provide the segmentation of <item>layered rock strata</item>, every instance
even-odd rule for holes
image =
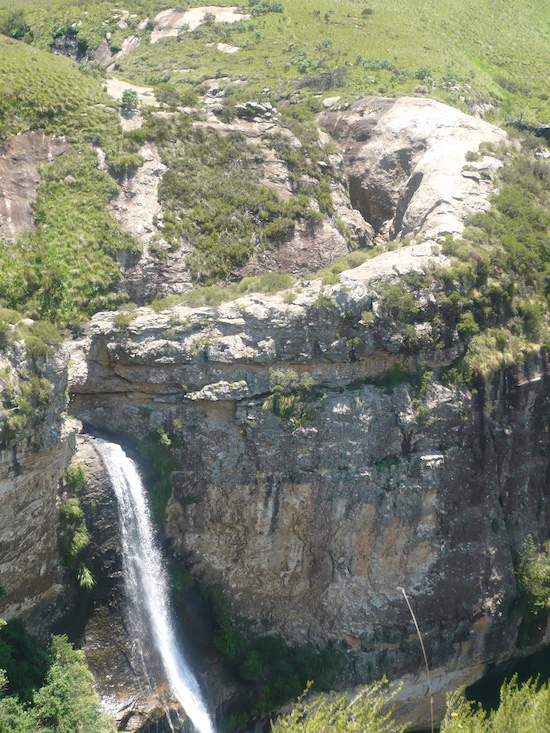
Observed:
[[[35,631],[48,631],[62,609],[63,573],[59,560],[57,527],[59,523],[58,490],[60,479],[72,456],[77,425],[65,417],[66,397],[67,356],[64,349],[52,348],[49,355],[36,361],[30,357],[22,343],[17,342],[4,349],[0,359],[0,381],[3,403],[0,413],[3,429],[0,451],[0,582],[7,594],[0,604],[0,615],[7,620],[19,615],[27,619]],[[9,422],[13,416],[19,416],[25,408],[19,399],[36,400],[31,390],[40,386],[36,380],[41,380],[40,389],[50,391],[47,405],[35,404],[34,411],[25,422]]]
[[[87,423],[139,439],[160,428],[171,438],[182,468],[173,473],[167,527],[175,551],[203,580],[222,584],[234,611],[265,623],[292,643],[332,643],[347,651],[350,683],[383,675],[405,679],[406,715],[420,725],[427,722],[419,644],[400,587],[405,589],[419,619],[434,675],[439,713],[448,689],[477,680],[488,665],[523,654],[544,642],[544,628],[518,646],[520,615],[517,610],[514,560],[528,532],[540,540],[548,536],[547,442],[548,392],[547,364],[539,360],[520,373],[504,372],[475,391],[445,383],[443,369],[464,349],[456,333],[443,349],[436,347],[430,323],[418,324],[419,343],[411,350],[381,307],[375,282],[382,274],[375,259],[365,264],[362,276],[321,292],[319,282],[304,287],[290,304],[284,295],[269,297],[251,296],[212,310],[179,308],[156,315],[144,308],[123,333],[104,314],[93,318],[87,364],[81,363],[73,384],[73,412]],[[316,387],[301,393],[284,416],[273,411],[274,370],[310,376]],[[435,370],[418,383],[406,376],[394,383],[387,373],[396,363],[410,372],[420,367]]]

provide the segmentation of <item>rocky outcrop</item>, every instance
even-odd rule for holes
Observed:
[[[164,38],[177,36],[183,27],[187,30],[193,30],[205,22],[205,16],[213,16],[214,22],[223,23],[233,23],[251,19],[250,14],[242,13],[239,7],[204,6],[190,9],[179,8],[163,10],[154,18],[155,26],[151,33],[151,43],[155,43]]]
[[[0,238],[11,243],[20,232],[31,229],[34,225],[31,205],[36,197],[36,189],[39,180],[38,165],[49,161],[68,150],[70,145],[64,138],[47,135],[42,131],[38,130],[10,137],[0,148],[0,179],[2,183],[0,191]]]
[[[477,153],[481,143],[498,144],[506,139],[506,133],[494,126],[431,99],[369,97],[345,111],[321,113],[317,120],[332,136],[341,150],[325,156],[324,169],[330,172],[334,216],[320,215],[300,220],[287,235],[254,252],[248,262],[231,276],[238,277],[274,270],[303,274],[319,269],[335,258],[345,256],[353,246],[369,247],[375,242],[408,238],[418,242],[446,234],[459,235],[467,216],[488,209],[488,195],[494,191],[493,179],[501,164],[495,156]],[[258,149],[262,172],[261,183],[286,200],[292,195],[289,169],[273,140],[280,136],[298,151],[303,145],[281,122],[276,109],[270,105],[269,120],[259,112],[249,119],[238,118],[230,123],[220,121],[213,112],[221,104],[213,96],[206,105],[207,121],[196,124],[212,127],[221,135],[237,132],[244,134],[250,144]],[[152,293],[167,294],[182,292],[192,285],[185,261],[194,243],[182,240],[181,248],[168,252],[166,262],[147,254],[123,267],[125,288],[139,304]],[[140,199],[134,191],[146,189],[148,200],[156,189],[157,181],[145,189],[154,157],[149,156],[146,166],[123,183],[123,191],[114,206],[117,219],[129,222],[128,229],[147,225],[149,206],[145,206],[146,218],[135,216]],[[319,131],[318,147],[325,148],[330,139],[325,131]],[[161,211],[158,237],[162,238],[162,215]],[[304,173],[302,184],[312,183]],[[255,104],[254,109],[268,109],[265,105]],[[153,176],[162,175],[158,166]]]
[[[58,553],[58,488],[60,479],[71,458],[77,425],[65,418],[67,357],[63,348],[52,348],[47,358],[31,359],[22,343],[16,342],[5,348],[0,356],[0,382],[3,404],[0,416],[3,428],[0,456],[0,582],[8,594],[0,604],[0,615],[6,619],[19,615],[27,619],[35,631],[51,630],[51,625],[61,612],[60,595],[63,589],[63,576]]]
[[[342,150],[349,174],[351,203],[376,230],[391,239],[433,237],[448,233],[455,235],[462,231],[465,217],[488,207],[487,196],[493,189],[492,176],[501,164],[492,156],[479,156],[478,160],[466,162],[466,152],[477,154],[480,143],[498,143],[506,139],[506,133],[499,128],[431,99],[370,97],[356,103],[345,112],[324,112],[317,119],[331,134]]]
[[[502,372],[477,392],[445,382],[439,369],[452,362],[464,348],[455,333],[443,349],[435,347],[428,322],[416,326],[419,342],[411,349],[380,305],[375,282],[396,266],[388,252],[385,267],[371,259],[358,279],[322,291],[318,282],[303,287],[294,298],[250,296],[212,310],[178,308],[155,315],[143,308],[123,333],[102,314],[93,319],[86,367],[73,382],[73,412],[87,423],[139,439],[161,427],[172,439],[182,468],[173,473],[167,527],[175,551],[201,579],[222,584],[235,612],[265,623],[292,643],[331,643],[346,651],[350,684],[381,676],[403,679],[403,715],[421,726],[428,721],[420,650],[400,587],[405,589],[419,619],[433,672],[437,711],[441,713],[445,693],[458,684],[475,682],[490,664],[524,654],[546,641],[544,628],[519,644],[514,559],[528,533],[545,540],[550,529],[546,487],[548,378],[543,359],[519,373]],[[294,389],[287,392],[286,410],[275,411],[272,393],[282,369],[293,369]],[[422,366],[436,371],[419,381],[387,371],[397,363],[410,372]],[[315,385],[300,392],[300,375],[309,374]],[[438,258],[426,244],[418,257]],[[431,295],[425,291],[418,306],[427,308]]]

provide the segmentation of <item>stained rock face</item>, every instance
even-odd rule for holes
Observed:
[[[345,112],[324,112],[317,119],[332,135],[341,149],[349,172],[351,203],[375,229],[393,239],[406,237],[432,237],[445,233],[456,234],[462,231],[465,217],[488,207],[487,196],[493,189],[491,176],[501,163],[489,156],[480,156],[479,160],[466,163],[466,152],[477,153],[480,143],[497,143],[506,139],[506,133],[499,128],[431,99],[369,97],[358,102]]]
[[[251,296],[213,310],[176,309],[156,315],[144,308],[123,334],[104,316],[95,316],[86,368],[73,383],[73,412],[88,423],[140,438],[161,426],[175,436],[181,469],[173,473],[167,527],[176,553],[206,582],[221,582],[235,611],[267,625],[293,643],[331,643],[347,651],[350,680],[357,683],[383,675],[404,680],[403,716],[421,726],[429,721],[419,646],[400,588],[405,588],[420,621],[434,677],[437,710],[441,714],[447,690],[477,680],[489,664],[524,654],[545,642],[545,629],[520,642],[514,559],[528,532],[543,540],[550,529],[545,482],[548,404],[547,365],[541,360],[520,373],[502,373],[477,393],[430,378],[422,385],[372,383],[397,362],[407,369],[448,365],[463,349],[459,340],[442,351],[432,347],[427,325],[415,351],[405,348],[391,322],[380,315],[362,320],[366,309],[377,314],[377,295],[372,286],[381,272],[374,259],[372,274],[325,291],[321,300],[316,283],[305,288],[291,305],[280,296]],[[270,405],[270,368],[310,374],[317,387],[289,418],[276,415]]]
[[[0,148],[0,179],[2,183],[0,193],[0,238],[12,243],[19,232],[30,230],[34,226],[31,205],[36,196],[36,188],[39,180],[38,165],[49,161],[68,150],[70,144],[62,138],[48,135],[41,131],[35,131],[10,137]]]
[[[0,605],[0,614],[5,620],[21,614],[35,631],[49,630],[60,610],[58,603],[63,587],[63,576],[58,553],[58,483],[72,456],[77,425],[62,416],[66,406],[66,370],[67,358],[63,349],[53,350],[38,368],[28,356],[22,344],[15,343],[0,356],[2,372],[1,385],[4,400],[8,389],[18,393],[23,384],[28,387],[32,378],[46,380],[52,388],[51,400],[46,408],[36,411],[36,415],[15,434],[4,431],[0,460],[0,579],[7,593]],[[2,411],[2,423],[16,412],[12,408]]]

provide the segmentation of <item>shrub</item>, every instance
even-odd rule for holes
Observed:
[[[548,684],[540,686],[537,680],[530,680],[522,685],[518,685],[517,678],[513,678],[502,685],[500,693],[500,703],[497,709],[487,712],[476,703],[466,700],[461,690],[448,696],[446,714],[441,726],[441,733],[538,733],[550,728],[550,690]]]
[[[180,464],[175,451],[182,445],[181,439],[170,429],[166,427],[159,427],[148,434],[138,445],[138,451],[142,458],[149,462],[153,471],[153,475],[150,487],[149,501],[153,520],[158,527],[163,527],[166,517],[166,507],[172,492],[172,487],[170,479],[172,472],[178,469]]]
[[[133,89],[125,89],[122,94],[121,101],[121,108],[123,111],[130,112],[138,107],[139,101],[139,97],[137,92]]]
[[[516,572],[519,588],[527,604],[528,609],[535,614],[550,608],[550,543],[546,543],[544,550],[538,550],[534,542],[532,535],[528,535],[524,543],[523,549],[520,555]]]
[[[65,474],[65,480],[68,486],[76,493],[80,493],[85,488],[87,481],[85,466],[83,463],[75,463],[70,465],[69,466]]]
[[[314,390],[315,383],[312,377],[307,373],[301,375],[291,369],[276,370],[270,369],[270,395],[263,403],[263,410],[270,409],[281,419],[290,421],[295,426],[304,425],[310,417],[308,406],[317,396]]]
[[[307,691],[294,706],[290,714],[281,716],[274,721],[272,727],[273,733],[321,733],[327,729],[336,733],[404,733],[407,726],[397,724],[393,719],[390,703],[397,690],[392,688],[384,679],[365,688],[351,699],[346,694],[334,697],[319,696],[311,702],[307,702]]]

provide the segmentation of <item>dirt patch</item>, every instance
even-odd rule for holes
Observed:
[[[115,78],[110,78],[106,80],[106,92],[113,98],[119,101],[122,99],[123,92],[128,89],[131,89],[137,92],[140,103],[146,106],[158,106],[158,102],[155,98],[153,88],[145,87],[140,87],[120,80]]]
[[[205,14],[212,14],[215,18],[215,22],[232,23],[251,19],[250,14],[243,14],[238,7],[205,6],[182,11],[172,9],[164,10],[155,17],[155,21],[156,25],[151,34],[151,43],[155,43],[162,38],[171,37],[175,37],[183,26],[188,26],[188,30],[193,30],[203,23]]]

